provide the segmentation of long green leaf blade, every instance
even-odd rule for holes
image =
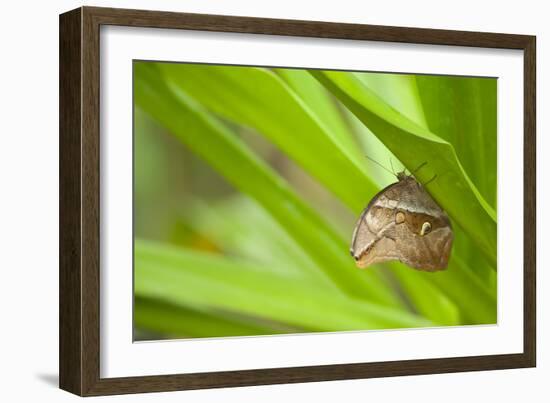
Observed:
[[[497,157],[497,140],[496,136],[497,126],[497,80],[493,78],[461,77],[438,77],[435,81],[432,77],[418,76],[416,80],[420,91],[420,96],[430,130],[449,142],[453,145],[464,168],[484,198],[492,207],[496,209]]]
[[[313,177],[320,181],[341,200],[355,211],[361,209],[365,203],[365,195],[373,195],[376,189],[366,172],[365,167],[357,158],[357,150],[351,148],[350,142],[343,141],[336,133],[331,133],[329,128],[300,97],[296,95],[284,81],[274,73],[266,69],[234,66],[209,66],[189,64],[176,64],[164,63],[159,65],[167,80],[210,110],[232,121],[254,128],[261,134],[265,136],[301,166]]]
[[[319,331],[357,330],[429,326],[431,322],[405,312],[358,300],[351,299],[341,294],[327,294],[324,290],[310,287],[309,283],[305,282],[294,276],[281,276],[255,268],[243,262],[146,241],[136,241],[135,246],[135,291],[137,296],[157,299],[181,306],[204,307],[259,317],[263,317],[293,326]]]
[[[477,244],[491,264],[496,268],[496,213],[483,198],[462,167],[452,145],[404,116],[383,101],[351,73],[341,72],[314,71],[310,72],[348,107],[411,171],[427,161],[427,166],[415,174],[421,182],[426,182],[438,175],[436,180],[427,185],[428,191],[447,212]]]
[[[198,310],[188,306],[184,307],[157,299],[137,297],[134,301],[134,322],[137,329],[150,333],[154,333],[152,337],[140,337],[140,340],[159,340],[159,334],[163,338],[214,337],[246,336],[250,335],[296,333],[305,329],[285,327],[271,322],[265,321],[256,324],[251,318],[243,319],[233,314],[233,320],[229,319],[226,312],[217,313],[211,310]]]
[[[401,305],[393,294],[378,278],[374,272],[359,272],[346,252],[347,246],[325,222],[299,198],[294,193],[287,183],[254,154],[225,127],[202,110],[193,100],[181,93],[177,96],[166,86],[154,64],[141,62],[136,64],[134,70],[139,86],[135,88],[135,99],[138,104],[192,150],[207,161],[241,191],[250,195],[266,208],[317,264],[343,291],[359,297],[386,304],[396,306]]]

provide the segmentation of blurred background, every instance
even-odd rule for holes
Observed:
[[[135,261],[134,340],[154,340],[172,338],[245,336],[289,333],[486,324],[496,323],[496,109],[497,79],[491,78],[456,77],[398,74],[316,71],[230,66],[134,62],[134,210]],[[450,215],[456,237],[448,270],[435,273],[420,272],[396,262],[358,270],[349,254],[349,243],[359,214],[377,192],[397,179],[365,156],[396,172],[428,162],[423,178],[438,177],[427,189]]]

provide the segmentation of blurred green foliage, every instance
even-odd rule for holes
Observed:
[[[134,137],[135,293],[134,318],[136,339],[233,336],[496,323],[496,79],[321,71],[135,61],[134,65],[135,129]],[[455,242],[448,270],[435,273],[418,272],[395,261],[360,271],[349,254],[349,241],[358,215],[377,192],[397,179],[366,159],[365,155],[397,170],[428,164],[416,176],[424,183],[437,173],[437,179],[426,186],[429,192],[450,215],[455,233]]]

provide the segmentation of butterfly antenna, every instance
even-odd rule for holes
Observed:
[[[389,157],[390,165],[392,173],[395,176],[397,176],[393,167],[393,165],[391,157]]]
[[[373,159],[367,155],[365,155],[368,159],[376,164],[386,171],[395,176],[395,173],[394,173],[385,167],[377,161]]]

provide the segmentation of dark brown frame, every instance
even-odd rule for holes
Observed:
[[[535,268],[536,264],[536,149],[535,145],[536,81],[536,41],[535,36],[318,22],[102,8],[84,7],[60,15],[60,345],[60,388],[82,396],[302,382],[515,368],[532,367],[536,364]],[[99,188],[99,73],[100,69],[99,38],[101,25],[112,25],[327,38],[515,49],[524,50],[524,313],[524,351],[520,354],[513,354],[334,365],[117,378],[100,378],[99,337],[100,330],[99,307]]]

